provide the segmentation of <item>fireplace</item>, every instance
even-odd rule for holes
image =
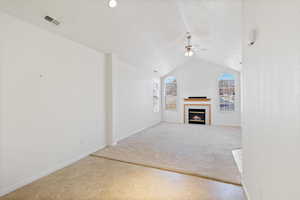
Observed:
[[[210,125],[212,124],[212,118],[211,107],[212,107],[211,103],[211,99],[206,97],[190,97],[188,98],[184,98],[183,101],[183,123],[190,124]]]
[[[190,124],[201,124],[205,125],[206,123],[206,109],[188,109],[188,119]]]

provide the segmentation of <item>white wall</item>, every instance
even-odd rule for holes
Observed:
[[[183,123],[183,99],[190,96],[206,96],[212,99],[212,123],[215,125],[221,125],[240,126],[241,117],[240,110],[240,73],[231,69],[210,63],[203,61],[193,57],[190,61],[177,68],[177,69],[166,76],[174,76],[177,78],[178,90],[177,110],[174,111],[170,110],[164,110],[163,115],[163,121]],[[218,94],[218,78],[223,73],[230,73],[235,75],[236,79],[236,108],[235,112],[220,112],[218,106],[219,99]],[[165,105],[163,101],[163,106]]]
[[[97,150],[105,145],[105,70],[104,55],[73,42],[47,32],[4,14],[0,12],[0,67],[1,72],[0,83],[0,94],[1,148],[0,161],[1,165],[0,178],[0,195],[10,191],[39,177],[47,174]]]
[[[300,149],[300,41],[299,37],[300,27],[300,1],[288,0],[245,0],[245,19],[244,42],[244,70],[243,74],[244,78],[245,96],[243,122],[243,144],[244,148],[243,161],[244,171],[243,180],[251,200],[286,200],[299,199],[300,195],[299,185],[300,173],[300,161],[299,157]],[[258,38],[256,44],[250,48],[247,45],[249,33],[252,29],[257,29],[258,33]]]
[[[113,124],[114,143],[133,134],[145,128],[147,128],[160,122],[161,120],[161,112],[153,113],[153,79],[160,79],[158,74],[155,73],[151,70],[138,66],[134,66],[126,61],[123,60],[114,55],[113,55],[112,59],[113,75],[112,73],[113,87],[113,114],[114,126]]]

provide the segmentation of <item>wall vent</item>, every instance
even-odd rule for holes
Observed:
[[[49,16],[45,16],[44,18],[45,20],[58,26],[60,23],[59,21],[54,18],[53,18]]]

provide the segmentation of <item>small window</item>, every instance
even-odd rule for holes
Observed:
[[[160,95],[160,80],[154,79],[153,82],[153,112],[159,112],[160,110],[160,99],[159,101]]]
[[[177,107],[177,82],[175,77],[167,77],[165,80],[165,109],[168,110],[175,110]]]
[[[234,75],[230,74],[223,74],[219,79],[219,99],[220,111],[225,112],[230,112],[235,111],[235,79]]]

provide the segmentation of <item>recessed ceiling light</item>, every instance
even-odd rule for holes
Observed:
[[[115,8],[117,5],[118,4],[116,0],[109,0],[109,7],[111,8]]]

